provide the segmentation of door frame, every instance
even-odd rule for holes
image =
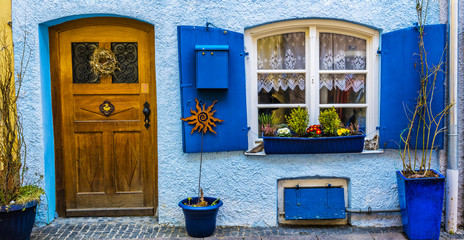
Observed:
[[[62,161],[64,149],[62,145],[61,132],[61,120],[62,116],[61,105],[62,105],[61,98],[60,64],[59,37],[59,33],[76,28],[88,26],[121,26],[133,28],[147,32],[149,37],[150,65],[150,78],[153,80],[149,87],[149,91],[153,98],[153,103],[151,107],[151,118],[152,126],[156,129],[153,129],[152,141],[153,145],[151,150],[154,151],[155,160],[153,160],[154,184],[154,211],[156,215],[158,204],[158,172],[157,129],[157,115],[156,92],[155,50],[154,31],[154,26],[150,24],[132,19],[120,17],[93,17],[89,18],[85,18],[69,21],[49,28],[49,41],[51,92],[53,123],[53,129],[55,152],[55,169],[56,211],[60,217],[66,217],[66,206],[64,172],[64,165]]]

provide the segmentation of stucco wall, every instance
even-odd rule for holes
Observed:
[[[134,18],[151,23],[155,26],[155,42],[158,119],[159,205],[159,219],[161,224],[183,225],[183,216],[176,203],[183,198],[195,195],[200,154],[186,154],[182,153],[180,110],[180,94],[176,26],[181,25],[204,25],[208,21],[219,27],[243,33],[245,27],[285,19],[314,17],[343,19],[380,28],[385,32],[412,26],[416,19],[414,3],[410,0],[390,1],[341,0],[311,1],[288,0],[284,1],[260,1],[250,0],[228,1],[198,1],[84,0],[65,1],[49,0],[40,1],[28,0],[13,0],[13,17],[15,30],[26,24],[31,34],[33,52],[20,106],[24,117],[24,125],[27,136],[29,162],[32,170],[42,174],[52,167],[50,162],[53,143],[46,136],[50,134],[48,101],[47,66],[41,65],[41,58],[47,57],[46,51],[39,51],[39,39],[39,24],[67,16],[83,14],[114,14]],[[276,226],[277,222],[277,180],[281,178],[312,176],[333,176],[350,178],[350,208],[398,208],[396,188],[395,170],[402,168],[396,151],[387,151],[381,154],[351,154],[249,157],[240,152],[204,153],[203,187],[207,195],[220,197],[225,203],[219,214],[218,225]],[[360,226],[383,226],[400,225],[399,214],[353,215],[352,224]],[[438,1],[432,3],[429,14],[429,23],[438,23],[440,18]],[[40,209],[38,221],[42,223],[54,213],[47,213],[47,202],[46,198]],[[15,43],[20,43],[20,32],[14,31]],[[54,170],[48,172],[48,181],[55,181],[51,176]],[[438,159],[435,155],[433,166],[438,169]],[[53,185],[49,185],[49,195],[53,194]]]

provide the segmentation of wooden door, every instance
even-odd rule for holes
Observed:
[[[157,176],[156,109],[154,55],[154,31],[152,25],[122,18],[91,18],[69,22],[50,29],[51,65],[56,158],[57,200],[59,214],[67,216],[111,216],[134,215],[154,215],[157,204]],[[115,54],[120,70],[116,70],[112,76],[98,76],[91,70],[89,58],[95,48],[109,49]],[[149,125],[145,123],[144,107],[150,108]]]

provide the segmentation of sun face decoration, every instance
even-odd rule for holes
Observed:
[[[200,106],[199,101],[195,98],[196,104],[196,108],[197,112],[191,109],[192,116],[186,118],[182,118],[180,119],[189,123],[187,124],[195,124],[195,126],[192,130],[191,133],[192,135],[194,131],[198,129],[198,132],[203,131],[203,133],[210,131],[216,134],[216,133],[212,128],[212,126],[216,127],[215,121],[216,122],[222,122],[225,120],[221,120],[213,117],[213,116],[216,111],[217,110],[211,111],[217,101],[216,99],[205,111],[205,105],[207,104],[203,104],[201,109]]]

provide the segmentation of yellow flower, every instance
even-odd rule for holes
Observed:
[[[337,135],[339,136],[343,136],[348,135],[350,131],[348,129],[344,128],[341,128],[337,130]]]

